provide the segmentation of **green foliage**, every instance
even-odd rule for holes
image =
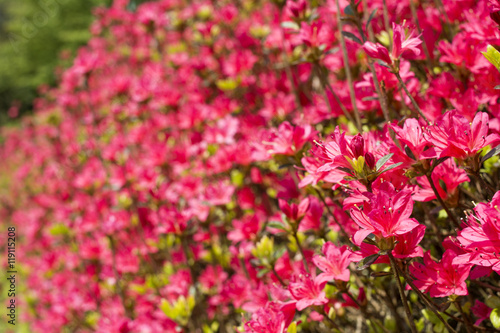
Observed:
[[[54,85],[58,79],[55,74],[56,66],[69,66],[77,48],[85,44],[90,37],[89,27],[93,19],[92,10],[96,7],[110,4],[112,0],[25,0],[21,1],[11,0],[0,0],[0,60],[0,114],[0,124],[5,122],[7,118],[6,112],[15,100],[21,102],[21,113],[29,110],[37,92],[37,88],[42,84]],[[60,55],[64,50],[67,55],[66,61],[60,62]]]

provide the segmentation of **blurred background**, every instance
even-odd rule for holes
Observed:
[[[92,14],[93,9],[99,6],[110,6],[112,0],[0,0],[0,125],[11,123],[20,116],[31,111],[34,98],[36,97],[39,87],[56,85],[58,73],[70,65],[78,47],[84,45],[90,37],[89,27],[93,19]],[[135,6],[132,0],[131,7]]]

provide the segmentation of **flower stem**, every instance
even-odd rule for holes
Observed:
[[[131,310],[126,304],[126,298],[124,290],[122,287],[122,281],[119,274],[117,269],[116,258],[116,247],[115,242],[112,236],[108,235],[108,239],[109,241],[112,254],[112,268],[115,279],[115,289],[119,296],[124,310],[127,317],[133,319],[133,314]]]
[[[426,297],[415,285],[412,281],[403,270],[399,271],[399,267],[396,267],[401,274],[405,279],[405,280],[421,299],[441,321],[451,333],[457,333],[439,313],[438,309],[436,307],[433,302]]]
[[[295,229],[293,232],[293,235],[297,245],[297,247],[301,255],[304,266],[308,274],[310,274],[310,272],[305,255],[299,240],[298,237],[297,232]]]
[[[412,333],[416,333],[418,332],[416,328],[415,324],[412,318],[411,313],[403,287],[400,279],[398,267],[394,257],[390,251],[388,254],[392,268],[394,277],[396,280],[401,299],[403,304],[404,308]]]
[[[408,90],[407,86],[406,85],[402,79],[399,73],[400,72],[394,72],[400,84],[403,88],[405,91],[405,92],[410,99],[412,103],[412,104],[417,111],[418,113],[427,123],[427,124],[431,123],[429,121],[423,113],[413,97]]]
[[[443,208],[446,212],[456,228],[459,228],[459,224],[457,219],[451,211],[447,206],[444,201],[441,197],[431,177],[432,173],[426,175],[427,178],[436,197]]]
[[[354,123],[354,121],[352,117],[336,93],[331,86],[327,79],[327,78],[319,64],[315,64],[316,71],[320,80],[323,94],[324,96],[325,102],[329,109],[329,110],[331,114],[333,109],[327,95],[326,94],[326,88],[332,94],[336,101],[339,106],[346,117],[350,122]]]
[[[350,94],[351,102],[353,109],[357,127],[359,132],[362,133],[362,127],[358,107],[357,109],[356,99],[353,82],[352,76],[349,64],[349,58],[344,37],[342,33],[343,28],[343,24],[341,18],[341,12],[339,2],[339,0],[336,0],[337,14],[337,23],[340,34],[340,38],[343,55],[344,65],[348,82]]]
[[[278,274],[273,264],[272,269],[272,271],[275,276],[283,287],[287,286],[286,285],[279,275]]]
[[[328,212],[333,218],[334,222],[336,223],[344,237],[348,240],[350,238],[349,236],[343,227],[340,223],[337,218],[333,213],[330,208],[327,204],[325,199],[321,191],[314,187],[314,188],[323,204],[326,208]]]
[[[468,316],[466,314],[463,310],[459,301],[457,300],[454,302],[464,320],[465,325],[467,333],[472,333],[474,332],[474,328],[472,326]]]
[[[383,10],[384,24],[386,32],[390,35],[390,26],[388,9],[387,5],[386,0],[383,0]],[[389,44],[391,50],[393,46],[393,42],[392,38],[389,38]]]
[[[422,34],[422,31],[418,17],[416,8],[414,3],[413,0],[410,0],[410,6],[412,14],[413,20],[415,21],[417,29],[419,34]],[[426,57],[428,68],[429,66],[430,73],[432,76],[433,72],[433,65],[428,48],[426,43],[425,38],[422,38],[423,42],[422,44],[423,48]]]

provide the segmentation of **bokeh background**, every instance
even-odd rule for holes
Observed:
[[[74,56],[78,48],[86,43],[90,36],[89,27],[93,19],[92,13],[95,8],[110,5],[112,0],[0,0],[0,125],[12,124],[22,115],[31,112],[33,103],[40,89],[55,85],[62,70],[71,65]],[[134,10],[137,5],[146,1],[137,0],[129,2],[130,10]]]

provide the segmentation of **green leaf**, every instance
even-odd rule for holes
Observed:
[[[52,226],[49,231],[51,235],[56,236],[69,234],[69,229],[66,225],[62,224],[59,223]]]
[[[492,324],[496,329],[500,329],[500,308],[494,308],[490,315],[490,319]]]
[[[374,254],[367,257],[360,261],[357,265],[357,270],[363,270],[370,266],[372,264],[379,258],[379,254]]]
[[[286,21],[281,23],[281,27],[285,28],[285,29],[300,30],[300,28],[298,24],[292,21]]]
[[[344,9],[344,13],[347,15],[354,16],[355,14],[350,5],[346,6]]]
[[[221,80],[217,80],[216,82],[216,86],[221,90],[226,91],[230,91],[235,89],[238,87],[239,83],[238,81],[231,79],[225,79]]]
[[[362,43],[360,39],[355,35],[352,33],[344,31],[341,32],[344,37],[352,40],[357,43],[361,45]]]
[[[432,167],[434,168],[438,166],[438,165],[442,163],[446,160],[450,158],[448,155],[447,157],[443,157],[439,159],[437,159],[435,163],[433,163]]]
[[[500,72],[500,52],[490,45],[487,46],[487,51],[482,53],[487,59],[491,64],[493,64]]]
[[[495,308],[500,308],[500,298],[497,296],[492,295],[488,296],[485,302],[485,304],[489,307],[494,309]]]
[[[270,271],[267,269],[263,269],[261,270],[257,273],[257,277],[260,278],[261,278]]]
[[[403,163],[401,162],[394,164],[389,166],[382,171],[378,173],[380,174],[377,175],[380,175],[388,171],[398,167]]]
[[[296,322],[292,322],[289,326],[287,330],[287,333],[297,333],[297,324]]]
[[[495,89],[500,89],[500,85],[498,85],[493,88]]]
[[[500,145],[497,146],[489,151],[486,155],[483,156],[481,160],[481,164],[485,161],[492,157],[493,157],[499,154],[500,152]]]
[[[411,150],[406,144],[404,148],[404,149],[407,156],[414,160],[416,160],[416,158],[412,151]]]
[[[390,70],[390,66],[385,62],[381,60],[377,59],[377,63],[381,66],[386,67],[384,68],[389,68]]]
[[[446,184],[443,179],[439,179],[439,182],[440,186],[444,191],[446,193],[448,192]]]
[[[367,22],[365,26],[365,27],[367,30],[369,26],[377,11],[377,9],[375,9],[370,15]]]
[[[378,160],[376,164],[376,171],[379,171],[382,167],[382,166],[395,154],[391,153],[387,155],[386,155]]]
[[[269,227],[281,230],[286,231],[286,228],[281,222],[277,221],[269,221],[267,225]]]
[[[281,258],[284,253],[286,252],[287,248],[283,246],[284,247],[281,247],[273,253],[275,254],[272,256],[276,259],[277,259]]]

